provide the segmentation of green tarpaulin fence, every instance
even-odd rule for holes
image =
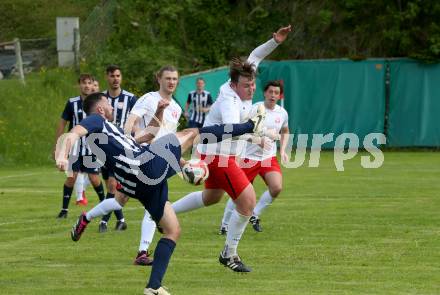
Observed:
[[[290,61],[272,62],[263,62],[259,69],[255,102],[263,99],[261,88],[268,80],[283,80],[285,89],[284,105],[289,114],[289,125],[296,142],[298,134],[308,134],[307,146],[311,147],[313,134],[334,134],[333,141],[324,144],[324,148],[332,148],[338,135],[345,133],[353,133],[357,135],[361,144],[366,135],[372,133],[386,133],[388,147],[407,147],[418,146],[435,147],[440,146],[440,125],[436,120],[440,110],[440,65],[424,65],[410,59],[372,59],[363,61],[337,60]],[[214,99],[217,95],[219,86],[228,79],[227,67],[182,77],[176,96],[181,106],[185,105],[187,93],[195,87],[196,77],[203,77]]]

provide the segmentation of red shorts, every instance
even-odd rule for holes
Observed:
[[[219,156],[217,155],[209,156],[201,154],[201,160],[206,160],[208,164],[209,173],[209,177],[205,182],[205,189],[221,189],[227,192],[231,198],[235,200],[243,191],[250,183],[247,176],[244,172],[238,165],[235,159],[235,156]]]
[[[256,176],[259,175],[264,179],[264,175],[269,172],[277,172],[282,174],[280,166],[276,157],[273,157],[260,161],[248,159],[240,159],[240,166],[250,182],[253,182]]]

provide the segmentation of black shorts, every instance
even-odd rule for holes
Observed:
[[[105,167],[107,166],[102,166],[101,169],[101,173],[104,180],[108,180],[110,176],[114,178],[114,173],[112,169]]]
[[[69,157],[69,168],[71,167],[70,171],[76,172],[80,172],[90,174],[99,174],[99,165],[96,161],[96,156],[92,155],[93,156],[82,156],[80,155],[76,157],[74,156]],[[73,163],[71,162],[74,161]]]
[[[180,169],[179,163],[181,156],[181,151],[180,144],[175,134],[168,134],[158,139],[150,145],[149,145],[144,148],[155,156],[140,166],[140,170],[146,177],[138,177],[136,184],[136,190],[135,195],[128,194],[123,188],[118,190],[123,193],[139,200],[150,214],[153,220],[158,223],[163,215],[165,203],[168,201],[168,188],[167,179],[171,177],[181,170]]]
[[[201,128],[203,127],[203,123],[200,123],[196,121],[190,121],[192,120],[188,121],[188,128]]]

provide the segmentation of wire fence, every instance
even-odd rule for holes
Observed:
[[[20,70],[25,74],[37,70],[43,67],[49,68],[58,66],[56,37],[51,38],[42,38],[22,39],[18,40],[21,48],[21,55],[22,65],[18,65],[19,58],[16,52],[16,44],[15,40],[0,40],[0,79],[15,77],[20,77]],[[91,59],[98,54],[107,41],[113,29],[113,23],[115,12],[117,8],[117,0],[103,0],[100,4],[96,5],[84,22],[80,24],[80,61],[86,61]]]
[[[84,22],[80,26],[80,33],[81,37],[80,50],[81,57],[84,61],[95,56],[106,43],[113,29],[114,19],[117,6],[117,0],[106,0],[95,7]]]

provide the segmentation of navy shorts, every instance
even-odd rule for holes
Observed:
[[[104,180],[108,180],[110,176],[114,178],[114,173],[112,169],[105,167],[107,166],[102,166],[101,169],[101,173]]]
[[[101,170],[97,167],[100,165],[96,162],[96,156],[82,156],[80,155],[76,157],[69,157],[69,167],[71,164],[71,170],[74,172],[80,172],[90,174],[99,174],[99,170]],[[71,162],[75,160],[75,162],[71,163]]]
[[[197,121],[190,121],[192,120],[188,121],[188,128],[201,128],[203,127],[203,123],[195,122]]]
[[[147,177],[145,178],[138,177],[136,184],[136,194],[130,197],[138,199],[149,213],[154,221],[158,223],[163,215],[165,203],[168,201],[168,188],[167,179],[171,177],[181,170],[180,169],[179,163],[181,156],[181,151],[180,144],[175,134],[168,134],[158,139],[151,144],[145,147],[145,149],[155,156],[140,166],[140,170]],[[125,193],[123,189],[120,189],[121,193]]]

